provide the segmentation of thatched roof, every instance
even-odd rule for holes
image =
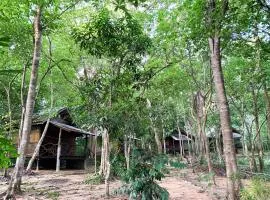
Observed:
[[[190,141],[191,139],[186,136],[182,134],[178,135],[180,134],[174,134],[169,137],[173,138],[173,140],[178,141],[180,140],[185,141]]]
[[[50,118],[50,124],[58,128],[60,128],[68,132],[84,135],[95,135],[94,133],[88,132],[76,127],[76,125],[74,124],[70,114],[67,108],[63,108],[59,110],[58,111],[56,117]],[[32,125],[41,126],[45,126],[46,122],[47,124],[48,116],[42,115],[37,115],[33,117],[33,120]]]
[[[95,136],[95,134],[93,133],[87,132],[83,130],[69,125],[53,120],[54,121],[50,121],[50,124],[52,124],[57,127],[62,129],[68,132],[72,132],[80,134],[88,135],[92,135]]]
[[[234,128],[232,128],[233,138],[235,139],[242,138],[242,134],[241,136],[240,131]],[[216,132],[212,131],[208,132],[207,133],[207,137],[210,138],[215,138],[216,136]],[[220,133],[221,138],[222,136],[222,134]]]

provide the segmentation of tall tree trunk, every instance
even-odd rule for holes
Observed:
[[[31,158],[28,163],[26,170],[28,172],[30,172],[35,159],[38,155],[40,150],[40,148],[46,135],[50,122],[50,119],[53,107],[54,102],[53,89],[53,80],[51,76],[50,91],[50,109],[48,118],[45,126],[38,143],[35,148],[34,152]],[[52,57],[51,48],[51,44],[50,42],[49,49],[49,53],[50,57]],[[51,66],[51,60],[50,58],[48,68],[52,67]],[[37,161],[37,168],[35,169],[38,169],[38,158]]]
[[[16,163],[11,180],[10,181],[8,189],[7,188],[5,199],[12,197],[16,191],[21,191],[21,180],[24,167],[25,157],[25,152],[28,141],[29,134],[31,130],[32,121],[32,117],[34,109],[35,99],[36,93],[36,89],[38,74],[38,70],[40,58],[41,48],[41,35],[42,37],[41,28],[41,8],[37,6],[36,15],[34,21],[34,26],[35,36],[33,56],[31,75],[30,80],[28,93],[26,102],[25,113],[21,138],[20,145],[18,149],[18,153],[19,155],[16,161]]]
[[[240,186],[240,180],[236,177],[238,170],[237,171],[236,156],[234,146],[233,135],[232,137],[231,121],[228,103],[225,90],[223,74],[221,66],[220,42],[220,37],[216,33],[213,37],[209,38],[209,46],[211,55],[211,66],[213,73],[215,88],[217,94],[217,98],[219,106],[219,112],[220,116],[221,128],[223,136],[223,140],[225,159],[226,167],[227,181],[228,199],[233,200],[237,199],[238,197]]]
[[[21,86],[20,92],[21,106],[21,118],[19,132],[18,146],[18,148],[20,143],[22,132],[24,119],[25,109],[24,91],[25,87],[25,82],[26,72],[26,68],[28,64],[27,62],[25,65],[24,63],[22,75]]]

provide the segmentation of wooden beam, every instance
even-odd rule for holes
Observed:
[[[60,163],[61,149],[61,141],[62,129],[60,128],[58,141],[57,152],[56,168],[56,172],[59,172],[60,170]]]

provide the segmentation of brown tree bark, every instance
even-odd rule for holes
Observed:
[[[41,49],[41,38],[42,34],[41,25],[41,9],[38,5],[36,12],[36,15],[34,19],[34,46],[32,66],[31,74],[28,92],[27,98],[26,102],[25,113],[21,138],[20,145],[18,149],[18,153],[19,155],[16,161],[16,163],[11,180],[10,181],[8,189],[7,188],[5,199],[7,199],[13,196],[15,192],[20,192],[21,190],[20,185],[21,187],[21,180],[24,167],[25,159],[25,152],[28,141],[29,134],[31,130],[32,121],[32,117],[34,109],[35,100],[36,92],[36,88],[38,75],[38,71],[40,59]]]
[[[216,33],[211,37],[209,39],[210,56],[211,62],[211,66],[213,73],[215,88],[219,107],[219,111],[221,127],[223,138],[223,142],[226,167],[227,183],[227,189],[228,199],[233,200],[237,199],[238,197],[240,186],[240,180],[236,176],[238,172],[237,167],[236,160],[236,156],[235,152],[231,126],[231,121],[228,102],[227,100],[222,69],[221,66],[220,40],[218,33]]]

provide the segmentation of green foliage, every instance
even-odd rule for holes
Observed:
[[[49,191],[46,195],[46,196],[48,199],[57,200],[59,198],[60,194],[58,191]]]
[[[130,199],[138,199],[138,198],[146,200],[149,199],[157,199],[164,200],[168,199],[168,194],[167,190],[159,186],[156,182],[156,180],[160,180],[164,177],[164,173],[166,173],[165,165],[168,161],[167,157],[162,155],[153,155],[149,152],[145,152],[145,150],[141,149],[134,149],[132,153],[132,157],[130,167],[125,178],[124,177],[125,182],[129,184],[129,193]]]
[[[256,178],[254,179],[253,179],[250,185],[249,185],[241,191],[240,196],[242,197],[239,199],[244,200],[269,200],[270,198],[270,186],[269,182],[267,182],[257,178]]]
[[[88,174],[88,175],[84,181],[85,184],[93,185],[97,185],[103,183],[104,181],[103,177],[98,174]]]
[[[184,163],[179,161],[169,161],[170,165],[171,166],[178,169],[182,169],[187,167],[188,166]]]
[[[110,170],[111,175],[122,178],[122,177],[126,176],[126,163],[125,158],[123,154],[117,153],[119,154],[112,154],[115,155],[111,161],[111,172]]]
[[[139,56],[147,52],[148,47],[151,43],[149,37],[144,34],[140,26],[136,20],[130,17],[118,18],[113,18],[110,13],[107,9],[103,9],[98,15],[93,17],[93,20],[74,30],[73,35],[76,41],[80,44],[81,48],[88,50],[89,53],[98,57],[107,56],[112,58],[117,57],[124,55],[129,58],[129,62],[138,62],[139,57],[136,58],[135,56]],[[125,63],[129,65],[133,63]],[[133,59],[129,56],[132,55]]]
[[[13,145],[11,141],[7,139],[0,135],[0,165],[0,169],[3,168],[7,168],[12,164],[11,162],[11,158],[13,158],[17,156],[17,152],[15,147]]]

